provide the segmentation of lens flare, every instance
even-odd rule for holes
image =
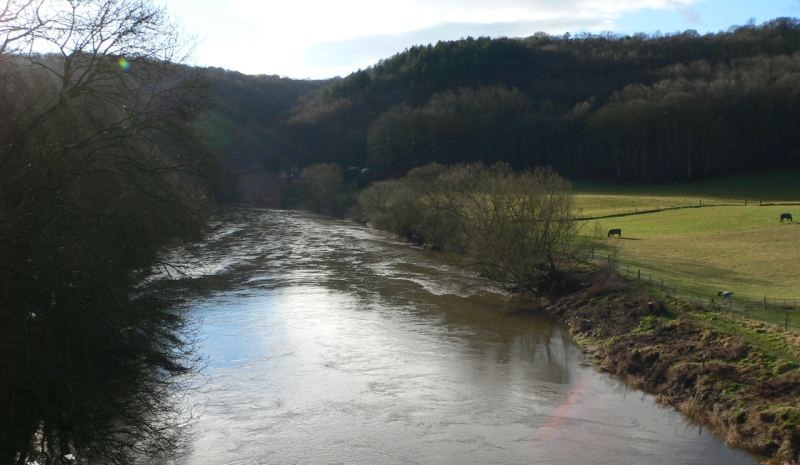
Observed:
[[[131,65],[131,64],[126,58],[123,57],[119,58],[118,63],[119,67],[124,71],[128,71]]]

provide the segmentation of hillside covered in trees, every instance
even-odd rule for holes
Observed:
[[[523,39],[467,39],[415,47],[314,90],[312,82],[296,89],[311,92],[297,98],[292,112],[244,121],[236,131],[253,138],[245,157],[232,160],[239,170],[247,164],[269,170],[327,162],[368,168],[373,179],[401,176],[411,168],[433,162],[447,163],[503,161],[518,169],[548,164],[569,178],[651,182],[698,179],[740,172],[800,165],[800,53],[800,20],[781,18],[759,25],[746,25],[715,34],[700,35],[693,31],[667,35],[610,35],[550,36],[542,33]],[[248,132],[249,124],[264,124],[263,130]]]
[[[204,142],[206,147],[220,162],[221,171],[216,180],[217,196],[225,200],[233,200],[244,195],[241,191],[247,187],[243,185],[272,176],[284,167],[294,166],[292,142],[285,139],[285,125],[299,99],[330,81],[296,80],[274,76],[259,75],[253,76],[218,68],[205,68],[203,72],[210,105],[200,116],[196,122],[197,134]]]

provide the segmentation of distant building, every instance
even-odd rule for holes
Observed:
[[[299,178],[299,169],[296,167],[292,167],[290,168],[283,168],[279,171],[278,176],[280,180],[285,181],[290,181],[295,180]]]

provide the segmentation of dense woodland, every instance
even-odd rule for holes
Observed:
[[[651,182],[690,180],[746,171],[800,165],[800,60],[800,21],[783,17],[760,25],[748,24],[715,34],[700,35],[691,30],[679,34],[619,36],[611,35],[550,36],[542,33],[523,39],[467,39],[415,47],[324,86],[301,96],[287,118],[279,118],[245,137],[263,141],[264,147],[248,153],[245,165],[270,170],[322,162],[369,168],[372,180],[400,176],[413,167],[433,162],[506,162],[517,169],[548,164],[569,178]],[[255,111],[242,117],[254,122],[259,119]]]
[[[301,97],[321,87],[329,81],[315,81],[297,80],[264,75],[252,76],[217,68],[201,69],[209,94],[209,106],[198,117],[194,124],[199,138],[219,162],[220,169],[212,183],[212,188],[218,198],[223,201],[263,199],[267,196],[277,196],[275,185],[278,173],[283,169],[296,168],[294,141],[287,137],[286,125],[292,110]]]

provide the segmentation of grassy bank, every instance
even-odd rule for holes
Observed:
[[[584,274],[580,291],[558,299],[549,309],[567,322],[574,337],[605,371],[624,377],[632,385],[655,394],[663,402],[707,425],[723,436],[729,445],[746,449],[764,457],[764,462],[773,465],[797,464],[800,459],[800,336],[761,322],[734,317],[725,313],[711,312],[700,306],[692,305],[627,281],[614,273],[602,270]]]
[[[712,297],[718,289],[733,289],[737,295],[793,297],[795,280],[800,268],[795,246],[800,238],[800,226],[777,223],[784,206],[737,205],[729,198],[717,197],[716,203],[733,205],[679,209],[588,221],[582,231],[623,228],[622,239],[602,239],[599,262],[604,253],[616,257],[609,267],[572,273],[587,251],[573,246],[592,242],[573,237],[572,215],[546,217],[545,212],[571,210],[573,199],[562,191],[560,181],[550,190],[540,188],[552,173],[518,175],[501,166],[487,168],[476,165],[452,168],[434,165],[415,170],[401,180],[375,184],[360,195],[360,220],[432,247],[457,254],[481,273],[512,290],[524,290],[565,295],[548,308],[565,320],[584,351],[593,353],[602,368],[627,379],[630,384],[656,394],[659,399],[714,429],[725,437],[728,444],[762,455],[770,465],[797,464],[800,452],[800,336],[779,326],[709,309],[681,298],[686,292]],[[710,202],[689,190],[673,187],[667,192],[645,192],[643,187],[627,192],[587,192],[579,189],[578,206],[598,217],[615,212],[697,204]],[[646,280],[624,280],[618,272],[631,268],[645,271]],[[544,225],[570,225],[561,234],[552,234]],[[654,287],[662,279],[673,285],[662,287],[682,292],[664,293]],[[784,200],[791,195],[777,190],[766,198]],[[554,264],[565,266],[557,273],[542,273]],[[722,185],[710,186],[704,191],[722,193]],[[765,311],[761,316],[776,319],[779,315]],[[570,250],[554,259],[554,252]],[[551,243],[550,249],[536,246]]]
[[[794,195],[783,187],[769,191],[775,180],[736,179],[699,186],[664,186],[651,192],[642,187],[587,190],[579,185],[575,200],[581,210],[595,216],[683,206],[687,208],[586,221],[582,231],[622,228],[622,239],[603,239],[597,261],[608,253],[612,266],[573,273],[572,264],[581,263],[585,251],[577,247],[549,264],[568,265],[558,274],[560,286],[548,285],[541,271],[554,250],[569,250],[569,246],[593,242],[572,237],[571,214],[551,222],[542,212],[572,207],[570,197],[559,188],[546,193],[528,178],[518,179],[503,167],[484,168],[479,166],[452,168],[433,165],[414,171],[401,180],[374,185],[360,195],[361,220],[431,247],[464,256],[478,271],[513,290],[527,290],[555,294],[572,289],[548,308],[565,320],[582,348],[593,354],[601,368],[626,378],[631,385],[656,394],[660,400],[720,432],[731,446],[745,448],[764,457],[770,465],[797,465],[800,452],[800,337],[796,332],[727,312],[713,311],[684,299],[686,293],[710,297],[719,289],[733,289],[737,296],[792,298],[800,264],[795,245],[800,243],[800,227],[777,222],[786,206],[761,206],[733,193],[739,186],[766,199],[785,201]],[[535,247],[537,228],[545,224],[571,226],[545,253]],[[620,270],[644,270],[644,280],[622,279]],[[760,317],[777,322],[781,314],[764,310]],[[531,272],[525,286],[519,285],[519,272]],[[505,271],[517,281],[499,279],[496,269]],[[669,294],[654,288],[663,279],[668,284]],[[492,269],[478,266],[498,257]],[[719,194],[713,199],[698,194]],[[718,206],[696,208],[700,203]]]

